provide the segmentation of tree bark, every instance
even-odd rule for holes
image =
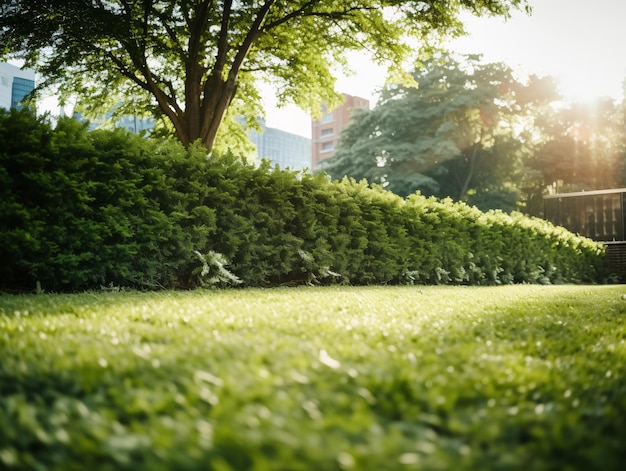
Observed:
[[[186,102],[180,126],[174,123],[179,139],[184,134],[183,145],[187,146],[199,139],[209,152],[213,149],[219,128],[236,93],[237,87],[237,79],[243,63],[253,45],[258,39],[262,33],[262,25],[269,11],[275,0],[266,0],[259,10],[255,19],[247,35],[237,49],[231,64],[227,69],[227,59],[230,47],[228,41],[228,33],[232,4],[232,0],[225,0],[216,60],[214,66],[206,80],[202,82],[205,71],[198,62],[201,48],[199,37],[202,33],[202,28],[192,28],[194,32],[189,41],[189,55],[187,59],[186,69],[185,98]],[[197,14],[195,26],[204,22],[207,11],[205,7]],[[225,69],[229,71],[224,78]]]
[[[478,145],[475,145],[469,158],[469,168],[467,174],[460,191],[459,196],[459,200],[463,200],[469,188],[469,186],[473,177],[474,170],[475,166],[475,162],[478,149]]]

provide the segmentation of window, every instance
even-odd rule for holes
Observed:
[[[321,132],[320,136],[323,137],[325,137],[332,136],[334,132],[333,128],[325,128],[327,129],[322,129]]]
[[[321,152],[330,152],[334,150],[334,143],[332,142],[326,142],[322,144],[321,148]]]
[[[24,99],[34,88],[35,83],[31,80],[25,79],[18,77],[14,77],[12,86],[11,107],[19,109],[21,108],[21,103]]]
[[[320,122],[323,124],[325,124],[333,122],[333,117],[332,113],[327,113],[323,115]]]

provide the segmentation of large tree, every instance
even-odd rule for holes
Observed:
[[[624,184],[624,157],[626,149],[624,130],[624,107],[610,98],[602,98],[593,102],[583,103],[572,103],[549,111],[538,120],[539,128],[542,138],[534,157],[533,166],[542,173],[544,188],[559,192],[593,190],[615,188]]]
[[[425,62],[414,74],[418,87],[392,85],[383,91],[379,104],[372,111],[360,111],[342,136],[336,154],[322,166],[334,179],[346,176],[382,184],[399,195],[407,195],[418,190],[425,194],[468,201],[483,208],[495,207],[512,210],[520,197],[521,185],[530,170],[524,163],[531,150],[521,131],[532,122],[530,112],[534,106],[556,98],[545,85],[545,79],[531,77],[525,82],[519,81],[508,66],[500,63],[485,63],[476,55],[458,57],[448,54],[443,54]]]
[[[409,44],[423,46],[433,39],[433,33],[459,34],[463,28],[458,15],[465,9],[476,15],[492,14],[506,16],[514,8],[528,8],[524,0],[150,0],[1,0],[0,23],[0,52],[9,57],[24,59],[27,66],[37,69],[45,79],[44,85],[57,85],[62,96],[77,95],[99,105],[112,104],[123,97],[125,105],[119,111],[151,110],[165,118],[185,146],[199,138],[208,149],[213,148],[218,130],[233,100],[240,100],[238,112],[253,115],[259,112],[258,82],[263,79],[274,85],[281,102],[292,102],[309,111],[317,111],[323,101],[335,102],[340,98],[334,91],[334,71],[346,65],[346,51],[368,49],[376,62],[400,66],[412,49]]]

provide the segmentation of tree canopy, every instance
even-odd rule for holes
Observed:
[[[0,14],[0,51],[5,57],[23,59],[28,67],[34,67],[45,79],[42,86],[57,86],[62,97],[77,95],[98,109],[124,101],[119,113],[142,110],[162,118],[185,146],[199,139],[209,150],[213,147],[218,131],[230,108],[232,115],[254,116],[261,113],[258,85],[263,80],[274,86],[281,103],[293,102],[307,111],[318,111],[322,102],[336,103],[340,98],[333,88],[337,67],[347,67],[346,51],[368,49],[373,61],[401,70],[403,62],[416,47],[428,49],[439,34],[459,34],[463,31],[459,15],[464,10],[476,15],[508,15],[512,9],[529,9],[525,0],[141,0],[2,0]]]
[[[624,105],[619,105],[609,98],[601,98],[592,103],[575,103],[549,112],[539,118],[538,123],[542,138],[534,156],[533,166],[541,170],[546,185],[556,192],[581,191],[614,188],[624,184],[624,176],[623,172],[626,138],[624,131]]]
[[[408,195],[416,191],[429,195],[465,200],[484,209],[495,207],[514,209],[518,196],[519,187],[530,171],[525,164],[530,151],[527,141],[521,133],[525,129],[533,107],[547,103],[556,98],[549,80],[530,77],[528,82],[520,82],[509,67],[500,63],[483,63],[479,55],[457,57],[449,54],[442,54],[426,62],[414,74],[418,87],[392,85],[383,91],[380,102],[376,108],[356,114],[352,123],[343,134],[336,153],[323,167],[334,179],[346,176],[381,184],[397,194]]]

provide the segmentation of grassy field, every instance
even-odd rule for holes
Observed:
[[[623,469],[626,453],[626,286],[526,286],[489,288],[451,287],[292,288],[288,289],[138,293],[91,293],[76,295],[0,296],[0,469],[113,470],[396,470],[411,469],[436,470],[612,470]]]

